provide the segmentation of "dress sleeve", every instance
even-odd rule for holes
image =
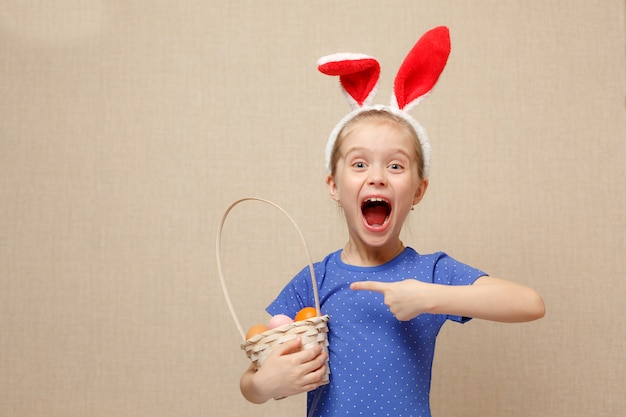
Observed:
[[[309,267],[305,267],[285,286],[275,299],[265,310],[271,315],[284,314],[292,318],[294,318],[298,311],[307,306],[314,306]]]
[[[306,266],[286,285],[276,298],[265,310],[271,315],[284,314],[293,318],[303,307],[315,307],[315,298],[312,283],[310,267]],[[320,303],[324,303],[323,287],[328,266],[328,264],[340,251],[328,255],[320,262],[314,263],[313,266],[319,293]]]

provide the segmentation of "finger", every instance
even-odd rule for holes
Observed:
[[[318,345],[308,348],[303,349],[299,352],[293,354],[293,359],[302,364],[309,363],[317,358],[323,353],[323,349]]]
[[[303,380],[305,383],[316,384],[321,383],[326,375],[327,367],[327,354],[323,353],[316,358],[312,361],[307,364],[307,368],[305,374],[306,375]]]
[[[308,390],[313,389],[320,385],[326,377],[327,371],[326,365],[325,363],[318,367],[317,369],[313,370],[306,375],[303,379],[303,383],[306,385],[316,385],[312,387],[305,388]]]
[[[328,353],[326,352],[322,352],[315,360],[314,362],[317,369],[325,367],[328,360]]]
[[[275,351],[279,355],[284,355],[294,353],[300,351],[302,342],[300,337],[295,337],[295,338],[288,340],[283,343],[279,345]]]
[[[385,283],[374,281],[357,281],[359,282],[354,282],[349,286],[353,290],[366,290],[380,292],[384,292],[387,288],[388,285]]]
[[[312,371],[317,369],[325,363],[328,358],[328,353],[324,352],[320,347],[314,350],[315,351],[315,355],[308,358],[304,363],[306,363],[308,368],[308,372]]]

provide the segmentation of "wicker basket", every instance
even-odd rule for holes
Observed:
[[[317,285],[312,261],[305,241],[301,231],[291,216],[283,209],[275,203],[261,198],[247,197],[235,201],[227,209],[223,215],[218,229],[216,241],[216,257],[219,276],[222,289],[232,316],[243,341],[241,347],[257,369],[261,366],[263,362],[273,349],[288,340],[298,337],[302,339],[302,349],[309,349],[319,345],[328,353],[328,328],[327,324],[329,319],[328,315],[321,315]],[[298,321],[275,328],[254,336],[248,340],[245,339],[245,334],[233,306],[225,283],[221,260],[221,237],[224,223],[228,215],[233,208],[244,201],[258,201],[274,207],[280,211],[289,219],[296,229],[302,241],[307,255],[313,288],[317,316],[306,320]],[[329,380],[329,367],[327,362],[325,379],[322,384],[327,384]]]

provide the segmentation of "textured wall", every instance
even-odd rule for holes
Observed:
[[[322,152],[328,132],[349,109],[334,80],[316,73],[315,62],[322,55],[342,51],[364,52],[380,58],[383,72],[377,102],[388,102],[394,72],[415,40],[432,26],[449,25],[453,48],[449,63],[432,95],[413,112],[429,132],[434,151],[429,193],[411,217],[403,241],[422,252],[442,250],[493,275],[535,286],[545,298],[548,315],[539,322],[514,326],[484,322],[445,326],[437,346],[432,397],[434,416],[618,416],[624,411],[626,280],[626,124],[625,5],[623,1],[487,1],[263,1],[213,2],[60,0],[55,2],[2,0],[0,16],[0,416],[305,416],[302,396],[259,406],[248,405],[238,392],[238,378],[248,363],[217,280],[214,237],[221,212],[236,198],[253,195],[274,200],[290,212],[301,227],[315,260],[340,247],[346,238],[341,216],[326,194]],[[264,306],[306,259],[293,228],[273,210],[249,204],[235,211],[224,229],[224,265],[231,296],[244,326],[265,319]]]

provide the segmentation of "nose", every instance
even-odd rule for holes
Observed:
[[[387,184],[386,176],[386,172],[384,168],[378,165],[374,165],[370,167],[368,178],[368,184],[374,186],[383,186]]]

